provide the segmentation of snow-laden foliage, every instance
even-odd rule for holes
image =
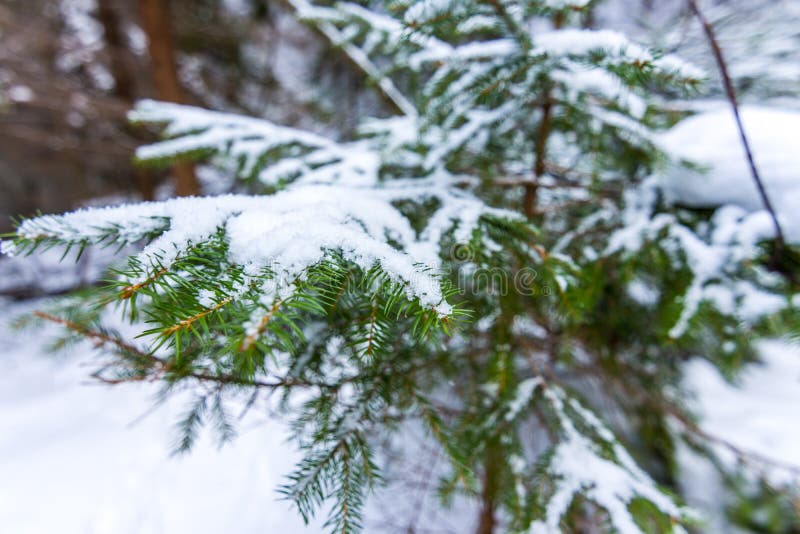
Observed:
[[[150,101],[139,102],[130,120],[161,129],[166,139],[137,151],[137,160],[165,165],[180,159],[204,159],[239,178],[238,194],[88,210],[24,220],[3,251],[20,255],[42,246],[139,245],[143,248],[116,271],[110,284],[43,317],[92,340],[114,356],[95,375],[105,381],[158,380],[169,390],[186,383],[200,392],[181,421],[179,449],[190,449],[200,424],[210,421],[224,438],[234,434],[225,401],[231,395],[278,392],[305,455],[280,489],[307,519],[331,498],[328,526],[341,533],[360,530],[363,501],[380,480],[379,437],[420,419],[449,467],[438,491],[445,501],[458,494],[480,500],[479,532],[582,530],[618,532],[677,532],[691,516],[665,486],[675,490],[674,451],[682,434],[706,441],[682,406],[679,387],[682,361],[698,353],[730,373],[750,358],[753,336],[785,332],[798,324],[791,297],[796,288],[794,248],[771,254],[769,217],[752,204],[722,207],[713,214],[676,204],[679,178],[696,171],[662,132],[685,114],[670,107],[670,98],[697,90],[704,76],[693,65],[636,44],[615,32],[587,28],[593,1],[405,1],[369,8],[344,1],[333,6],[290,0],[299,17],[320,30],[372,81],[394,116],[365,119],[354,139],[336,140],[263,120]],[[107,320],[121,311],[139,337],[135,342],[110,327]]]
[[[572,398],[567,398],[563,390],[551,386],[545,390],[544,397],[558,419],[564,438],[554,449],[546,467],[546,473],[555,478],[553,494],[547,504],[544,520],[533,522],[531,533],[555,532],[576,496],[583,496],[609,512],[609,520],[617,532],[624,534],[641,532],[629,508],[635,499],[642,499],[652,503],[668,523],[683,516],[686,512],[681,510],[670,497],[657,490],[649,476],[638,467],[625,449],[621,447],[611,431],[591,412],[587,410]],[[586,428],[596,442],[578,430],[576,423]]]
[[[108,241],[131,243],[157,235],[133,260],[145,268],[139,277],[128,280],[131,285],[141,284],[160,270],[169,269],[196,244],[200,245],[214,239],[222,227],[227,248],[226,259],[243,270],[245,281],[271,272],[270,283],[288,287],[303,278],[305,271],[324,260],[328,252],[337,251],[347,260],[366,270],[378,264],[393,281],[406,287],[409,296],[445,316],[450,312],[436,278],[416,265],[411,257],[385,243],[388,237],[399,243],[413,244],[415,235],[407,220],[382,199],[354,197],[352,192],[319,187],[303,187],[278,195],[252,197],[232,195],[199,199],[178,199],[141,206],[128,206],[75,212],[59,217],[42,217],[26,221],[19,228],[18,235],[36,241],[52,241],[92,245]],[[370,213],[382,216],[368,218]]]

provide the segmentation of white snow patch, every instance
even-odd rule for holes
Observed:
[[[14,102],[21,103],[25,103],[29,102],[33,100],[35,95],[33,91],[30,87],[23,85],[15,85],[10,87],[7,91],[7,95],[10,100]]]
[[[762,340],[756,344],[763,363],[751,365],[744,369],[734,385],[723,378],[711,363],[701,359],[694,359],[686,365],[685,385],[696,394],[696,408],[701,418],[701,426],[705,431],[742,449],[800,469],[800,427],[798,423],[797,410],[800,405],[800,347],[781,340]],[[765,473],[774,484],[788,484],[800,482],[796,472],[764,464]],[[722,447],[721,453],[728,452]]]
[[[675,165],[659,182],[671,202],[700,207],[713,207],[732,204],[751,212],[761,211],[764,207],[750,172],[731,109],[717,109],[688,118],[660,137],[661,146],[677,160],[691,161],[707,169],[706,173]],[[750,142],[756,163],[768,194],[778,213],[788,240],[800,243],[800,167],[800,112],[742,105],[741,114],[745,130]]]
[[[42,347],[55,328],[20,333],[9,329],[6,320],[43,303],[13,304],[0,300],[0,347],[0,474],[0,521],[4,532],[27,533],[91,534],[188,533],[197,534],[282,532],[288,534],[321,532],[321,520],[305,527],[296,511],[274,491],[299,456],[286,441],[288,430],[280,421],[256,416],[256,410],[240,425],[240,435],[230,444],[219,450],[212,439],[201,439],[191,453],[180,458],[169,456],[170,441],[175,435],[174,423],[185,406],[178,397],[152,411],[157,385],[141,384],[110,387],[92,383],[88,376],[93,368],[82,365],[92,348],[79,344],[65,353],[49,354]]]

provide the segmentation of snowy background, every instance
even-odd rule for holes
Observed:
[[[156,406],[156,387],[141,384],[112,387],[98,384],[89,378],[91,346],[79,345],[54,354],[46,349],[57,333],[54,329],[19,332],[10,329],[5,319],[0,329],[0,522],[5,533],[123,533],[316,532],[318,528],[304,527],[300,518],[275,491],[296,455],[285,441],[286,431],[278,420],[249,418],[239,429],[239,436],[232,445],[221,448],[205,434],[191,454],[180,457],[169,456],[176,415],[183,409],[180,397]],[[1,301],[0,316],[8,318],[34,310],[41,302],[16,303]]]

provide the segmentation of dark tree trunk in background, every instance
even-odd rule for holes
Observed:
[[[135,64],[135,58],[125,43],[118,15],[113,8],[114,0],[98,0],[97,18],[103,27],[105,41],[109,56],[111,73],[114,79],[114,85],[113,94],[131,106],[136,98],[136,91],[133,71]],[[134,176],[136,187],[144,200],[154,200],[155,181],[152,173],[142,168],[134,168]]]
[[[119,17],[112,7],[114,0],[98,0],[97,11],[97,18],[103,27],[104,33],[104,38],[109,54],[111,72],[115,82],[113,91],[113,95],[130,102],[135,98],[133,78],[129,66],[131,60],[129,51],[125,44],[120,25]]]
[[[478,525],[476,530],[476,534],[494,534],[497,520],[495,515],[497,503],[498,483],[498,467],[501,461],[499,454],[499,444],[493,440],[487,447],[486,458],[484,462],[484,467],[483,488],[481,496],[481,508],[478,519]]]
[[[143,29],[148,39],[148,50],[151,62],[152,74],[156,98],[160,100],[178,103],[183,103],[184,97],[178,77],[170,24],[170,13],[168,0],[139,0],[139,6]],[[173,173],[175,177],[175,188],[177,196],[189,196],[199,194],[199,185],[192,165],[188,163],[179,163],[173,166]]]

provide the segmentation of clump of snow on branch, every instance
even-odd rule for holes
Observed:
[[[194,244],[208,241],[220,228],[224,228],[228,243],[228,259],[254,276],[267,269],[287,280],[294,280],[310,267],[323,260],[328,252],[341,252],[344,258],[366,269],[378,263],[393,280],[408,287],[409,296],[445,315],[451,310],[444,300],[437,278],[421,269],[412,257],[386,243],[387,236],[409,245],[414,242],[414,233],[406,219],[384,200],[363,195],[356,197],[335,188],[321,187],[303,187],[271,196],[251,197],[236,195],[202,198],[176,199],[161,202],[77,211],[59,216],[45,216],[24,221],[17,232],[22,239],[48,239],[67,242],[101,243],[112,231],[126,242],[134,242],[154,233],[161,233],[138,254],[138,260],[153,270],[170,266],[180,254]]]
[[[241,165],[240,175],[249,176],[258,170],[258,179],[266,184],[272,184],[302,176],[304,183],[330,183],[340,180],[352,184],[366,179],[369,184],[374,182],[378,163],[374,154],[357,143],[341,145],[321,136],[303,130],[277,125],[268,121],[174,104],[143,100],[129,114],[129,119],[135,122],[167,124],[164,134],[172,138],[153,145],[137,148],[136,155],[139,160],[161,160],[208,151],[224,154]],[[271,151],[282,152],[281,156],[265,162],[261,160]]]
[[[630,41],[620,33],[609,30],[562,29],[535,33],[532,48],[524,52],[532,57],[543,55],[553,58],[577,58],[594,52],[602,55],[601,66],[608,67],[636,64],[650,64],[654,68],[686,79],[702,79],[705,75],[704,71],[672,55],[656,56],[645,48]],[[425,63],[438,62],[450,63],[479,58],[500,58],[522,53],[519,43],[512,39],[497,39],[497,40],[473,42],[458,46],[452,46],[437,42],[435,46],[428,46],[411,57],[410,66],[418,68]]]
[[[731,111],[726,108],[692,116],[659,137],[659,143],[673,159],[665,173],[656,175],[627,194],[622,228],[613,234],[606,253],[625,251],[631,255],[641,248],[644,240],[658,241],[678,264],[684,260],[694,277],[684,296],[681,314],[669,334],[673,338],[682,337],[703,301],[711,303],[721,312],[751,323],[788,306],[786,298],[769,290],[775,281],[763,272],[757,274],[759,285],[740,278],[741,265],[761,254],[759,244],[774,238],[774,227],[754,184],[736,128]],[[756,161],[789,243],[800,243],[800,221],[795,207],[800,199],[798,156],[800,147],[792,134],[800,125],[800,113],[744,106],[742,110],[744,124],[756,155]],[[708,224],[695,229],[681,222],[675,214],[658,212],[656,207],[660,193],[672,204],[717,208]]]
[[[672,498],[660,490],[649,476],[640,469],[604,423],[574,399],[568,397],[562,389],[554,385],[549,385],[543,389],[543,394],[559,421],[563,437],[556,446],[547,467],[548,472],[556,479],[554,494],[548,499],[545,517],[532,525],[530,533],[542,534],[560,531],[560,520],[567,512],[576,495],[582,495],[608,511],[610,521],[615,529],[622,534],[639,534],[643,532],[635,522],[629,508],[634,499],[641,498],[651,502],[661,513],[675,519],[686,516],[688,512],[676,504]],[[602,452],[595,439],[604,444],[611,451],[612,459]],[[580,431],[576,423],[588,431],[589,435]]]

